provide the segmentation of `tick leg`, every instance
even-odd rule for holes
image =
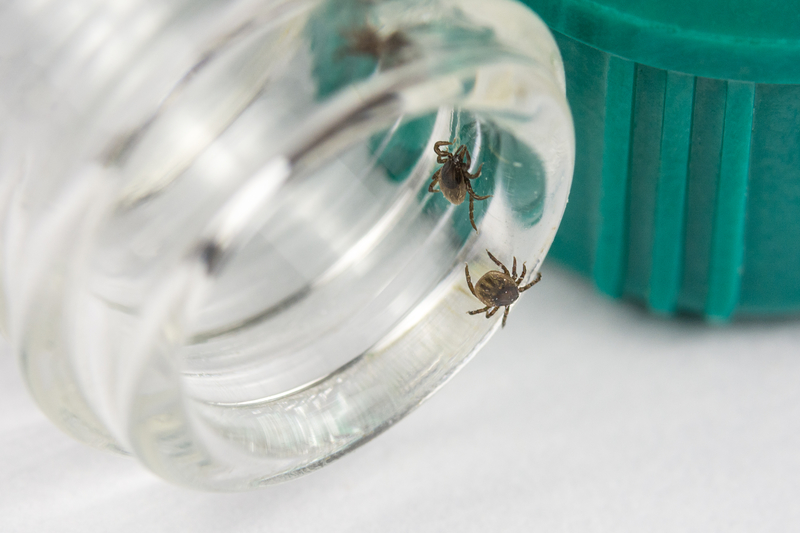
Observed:
[[[440,178],[441,170],[441,169],[437,170],[432,177],[432,180],[429,186],[428,191],[432,193],[440,192],[438,191],[440,190],[435,190],[434,187],[438,182]]]
[[[447,156],[451,155],[449,151],[444,150],[440,150],[441,145],[442,146],[447,146],[452,145],[452,142],[444,141],[439,141],[434,144],[434,150],[438,156]]]
[[[501,267],[503,271],[506,275],[510,276],[510,274],[507,268],[492,254],[487,250],[486,250],[488,255],[492,261],[494,261],[497,265]]]
[[[477,195],[472,188],[471,183],[467,180],[465,180],[465,184],[470,195],[470,197],[476,200],[484,200],[489,198],[493,196],[492,195],[482,196]]]
[[[526,264],[524,261],[521,274],[519,278],[515,280],[515,282],[517,285],[523,281],[526,273]]]
[[[513,264],[511,272],[511,275],[512,279],[516,279],[516,273],[517,261],[515,255],[513,258]]]
[[[465,173],[468,177],[470,179],[475,179],[479,177],[480,177],[482,169],[484,163],[481,163],[481,164],[478,169],[475,173],[471,174],[465,171]],[[469,168],[469,166],[466,167]]]
[[[477,299],[477,294],[475,292],[474,286],[473,286],[468,268],[468,264],[465,264],[465,273],[468,286],[473,295],[475,295]]]
[[[474,228],[476,232],[478,231],[476,225],[474,218],[474,200],[471,194],[469,197],[469,216],[472,227]]]
[[[468,179],[464,181],[467,188],[469,195],[469,212],[471,224],[475,231],[478,231],[474,219],[474,200],[484,200],[492,196],[491,195],[482,197],[475,194]]]
[[[494,307],[491,311],[487,312],[486,317],[487,319],[492,317],[499,309],[499,307]]]
[[[506,324],[506,323],[510,308],[509,306],[506,306],[505,309],[502,322],[502,327],[504,328]]]
[[[468,311],[467,314],[472,315],[474,315],[482,313],[489,310],[491,307],[492,306],[487,306],[483,308],[478,310],[472,311]]]
[[[525,286],[519,288],[519,291],[522,292],[527,290],[537,283],[541,280],[541,273],[537,273],[536,277],[534,278],[532,282]]]
[[[464,166],[465,172],[471,165],[471,156],[466,146],[462,145],[463,150],[464,148],[464,152],[463,154],[466,159],[465,164],[465,168]]]

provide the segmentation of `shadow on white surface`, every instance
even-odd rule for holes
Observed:
[[[134,461],[85,448],[53,428],[29,399],[5,344],[0,349],[0,531],[7,532],[307,532],[369,532],[632,531],[788,531],[800,521],[800,322],[738,324],[731,327],[710,327],[698,322],[661,320],[629,305],[620,305],[597,296],[577,278],[561,270],[545,269],[543,282],[524,296],[510,314],[508,324],[466,368],[425,405],[379,438],[318,472],[291,482],[243,494],[207,494],[174,487],[156,479]]]

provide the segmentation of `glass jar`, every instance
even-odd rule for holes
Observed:
[[[549,248],[566,203],[575,155],[560,55],[547,29],[537,17],[514,0],[126,0],[43,0],[7,3],[0,16],[3,55],[0,160],[0,263],[2,328],[18,354],[30,391],[46,414],[67,433],[95,447],[133,455],[159,475],[175,483],[213,490],[242,490],[297,476],[322,466],[384,431],[443,385],[499,327],[501,312],[489,320],[466,313],[483,306],[465,284],[464,264],[469,263],[474,280],[494,266],[485,250],[507,263],[527,261],[529,283]],[[437,141],[441,152],[457,153],[471,174],[475,194],[492,197],[474,201],[474,231],[468,201],[456,205],[429,189],[434,174],[448,158],[433,151]]]

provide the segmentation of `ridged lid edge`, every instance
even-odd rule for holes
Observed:
[[[590,2],[563,2],[548,0],[521,0],[535,11],[555,31],[608,53],[650,66],[709,78],[728,79],[761,83],[788,84],[800,83],[800,39],[753,38],[698,31],[639,17],[608,6]]]

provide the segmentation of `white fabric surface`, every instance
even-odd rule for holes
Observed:
[[[16,364],[3,344],[0,353],[0,532],[295,532],[487,532],[520,531],[630,532],[789,531],[800,526],[800,325],[795,321],[749,323],[719,328],[688,320],[670,321],[651,316],[634,306],[606,301],[574,275],[550,268],[539,286],[527,293],[509,316],[509,323],[466,368],[426,404],[379,438],[314,474],[255,492],[235,494],[202,493],[171,486],[148,473],[135,461],[86,448],[60,433],[38,411],[23,388]]]

